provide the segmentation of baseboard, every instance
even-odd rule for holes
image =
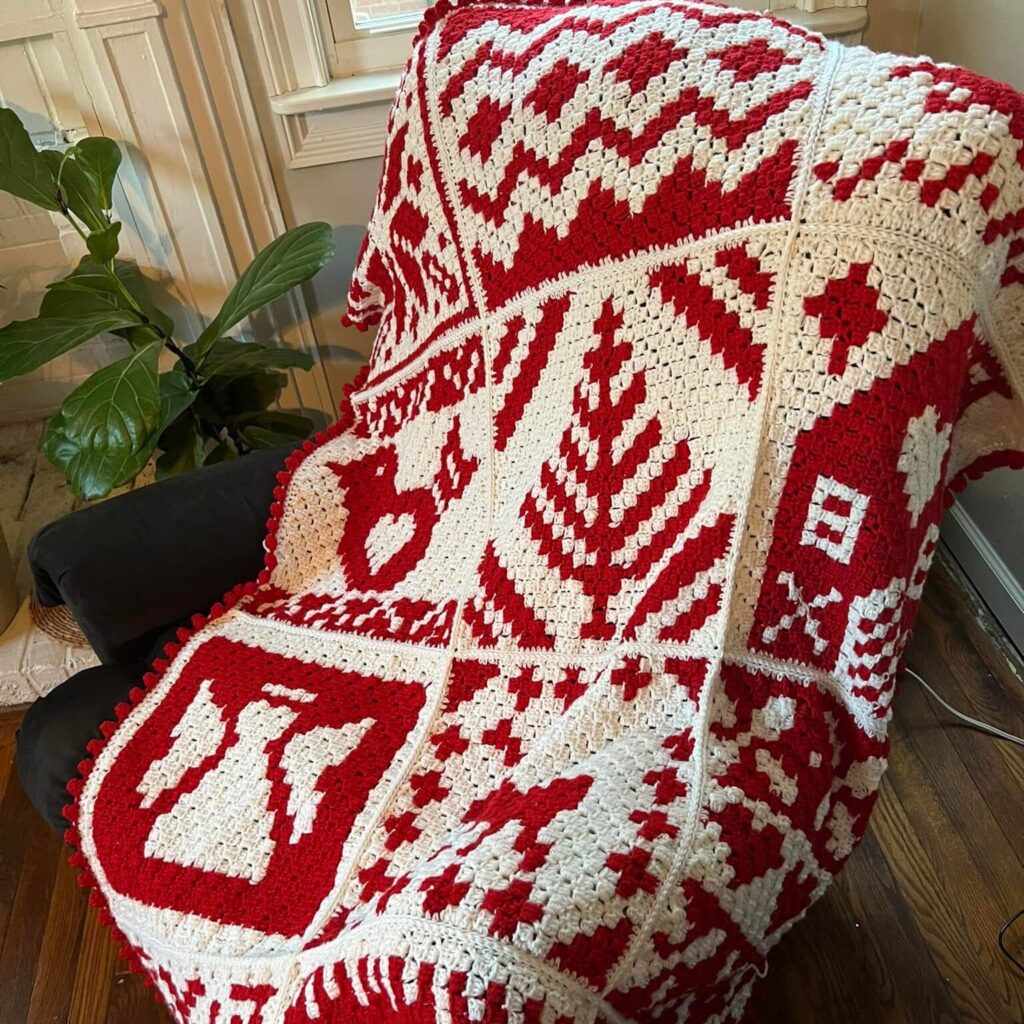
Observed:
[[[1024,653],[1024,584],[1013,574],[968,513],[959,502],[955,502],[947,515],[942,528],[942,536],[949,550],[992,614],[1019,652]]]

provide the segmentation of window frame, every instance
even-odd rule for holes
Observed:
[[[418,25],[427,7],[426,3],[414,10],[385,18],[375,19],[365,26],[356,24],[350,0],[320,0],[319,5],[325,37],[328,41],[328,59],[333,77],[341,79],[404,67]]]

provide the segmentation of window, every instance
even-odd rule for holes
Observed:
[[[403,67],[406,62],[414,32],[428,3],[423,0],[322,0],[326,19],[333,42],[333,51],[329,56],[333,75],[340,78]]]

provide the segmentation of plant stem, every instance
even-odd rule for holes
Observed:
[[[139,320],[139,325],[152,331],[180,362],[191,385],[198,393],[205,385],[195,363],[183,350],[170,334],[151,319],[117,274],[112,260],[98,265],[102,267],[117,291],[127,303],[129,308]],[[66,202],[61,187],[61,175],[69,154],[65,152],[58,173],[56,183],[56,199],[61,212],[88,248],[88,236]],[[231,440],[239,454],[245,454],[249,447],[240,434],[227,423],[214,434],[209,435],[197,413],[192,408],[191,413],[199,431],[223,443],[225,435]],[[220,415],[225,415],[211,387],[206,392],[206,398]]]
[[[138,317],[140,325],[154,332],[166,346],[179,360],[190,381],[197,390],[202,386],[202,380],[199,376],[195,364],[167,332],[158,324],[151,320],[117,274],[113,266],[113,260],[106,263],[100,264],[116,289],[127,303],[132,312]],[[61,212],[84,242],[88,242],[87,235],[66,203],[61,191],[58,172],[57,199]]]

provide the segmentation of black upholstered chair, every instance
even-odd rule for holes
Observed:
[[[257,453],[145,487],[71,514],[43,528],[31,541],[29,553],[37,601],[46,608],[66,603],[103,664],[75,674],[27,710],[18,736],[17,769],[26,792],[36,809],[58,830],[63,830],[62,808],[69,801],[65,788],[103,722],[113,717],[114,709],[141,680],[150,663],[195,611],[206,611],[235,583],[254,578],[263,564],[262,543],[277,477],[291,447]]]

